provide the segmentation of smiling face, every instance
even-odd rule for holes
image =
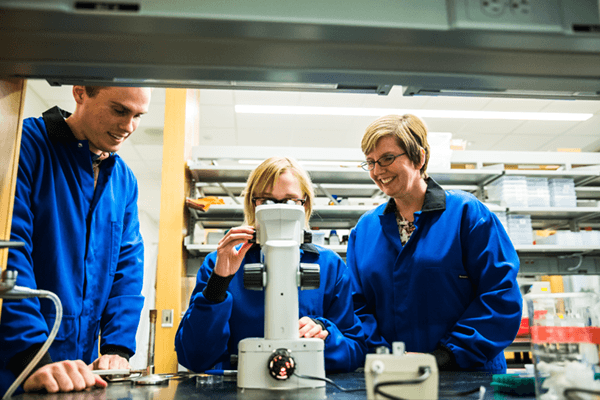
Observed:
[[[80,140],[88,140],[90,149],[94,153],[118,151],[123,143],[135,130],[139,124],[142,115],[148,111],[151,89],[146,88],[113,87],[101,88],[93,98],[88,96],[83,86],[73,86],[73,94],[77,104],[77,108],[73,114],[67,121],[76,137]]]
[[[374,168],[369,172],[371,179],[375,182],[379,189],[389,196],[397,199],[401,199],[407,196],[414,195],[422,188],[421,183],[422,179],[420,171],[422,164],[415,166],[408,157],[405,155],[395,159],[390,165],[383,167],[376,163]],[[366,155],[366,161],[376,161],[385,156],[390,155],[395,156],[406,152],[398,145],[395,136],[388,135],[382,137],[378,140],[374,150]]]

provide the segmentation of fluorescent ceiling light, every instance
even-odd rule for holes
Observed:
[[[291,106],[235,105],[235,113],[255,114],[311,115],[348,116],[369,116],[378,117],[390,114],[413,114],[423,118],[481,119],[526,120],[553,121],[586,121],[594,115],[590,113],[566,113],[520,112],[476,111],[444,110],[399,109],[373,108],[326,107]]]

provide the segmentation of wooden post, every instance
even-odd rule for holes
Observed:
[[[186,163],[191,157],[192,146],[199,143],[199,90],[167,89],[166,94],[163,151],[158,253],[156,281],[156,298],[157,320],[155,350],[155,373],[177,373],[177,359],[174,347],[174,338],[182,314],[182,282],[186,274],[186,251],[183,245],[183,240],[187,233],[187,220],[188,216],[184,201],[190,192],[190,183]],[[172,311],[172,327],[162,327],[163,313]]]
[[[17,176],[21,136],[22,122],[25,94],[25,79],[11,79],[9,80],[0,80],[0,240],[9,240],[10,236],[14,198]],[[0,249],[0,272],[6,269],[8,249]],[[0,315],[1,317],[2,300],[0,298]]]

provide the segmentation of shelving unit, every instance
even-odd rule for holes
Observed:
[[[376,202],[383,203],[388,200],[371,180],[368,173],[358,166],[365,159],[359,149],[218,147],[201,147],[193,149],[193,158],[187,162],[195,184],[190,197],[212,196],[228,197],[231,204],[211,206],[207,213],[190,209],[192,224],[200,223],[204,229],[226,229],[243,223],[243,206],[240,197],[250,173],[259,162],[273,155],[289,156],[299,160],[312,178],[317,199],[311,220],[311,227],[323,229],[351,229],[363,213],[374,207]],[[428,170],[429,175],[446,190],[459,189],[472,193],[485,202],[486,186],[505,175],[516,175],[552,178],[569,178],[574,180],[578,198],[594,201],[600,200],[600,153],[482,152],[468,151],[454,151],[451,158],[452,170]],[[521,273],[534,274],[600,274],[600,248],[587,246],[515,245],[521,259]],[[486,203],[492,211],[503,211],[510,215],[531,215],[533,229],[552,229],[563,228],[578,230],[580,226],[600,228],[600,207],[510,207]],[[186,238],[185,246],[192,256],[203,256],[216,249],[216,245],[196,244],[192,234]],[[349,199],[350,205],[325,205],[335,197]],[[345,245],[330,247],[343,256],[346,251]]]

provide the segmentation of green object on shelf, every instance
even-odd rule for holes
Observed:
[[[518,374],[494,374],[492,377],[492,381],[490,385],[494,388],[495,392],[500,393],[523,396],[531,396],[535,395],[535,378],[532,376],[525,376]],[[600,380],[600,373],[595,373],[594,378],[596,380]],[[542,382],[544,381],[545,377],[542,377]]]
[[[535,380],[533,376],[522,376],[518,374],[493,374],[491,385],[497,393],[502,393],[523,396],[528,396],[535,395]]]

